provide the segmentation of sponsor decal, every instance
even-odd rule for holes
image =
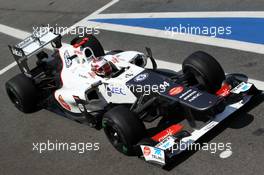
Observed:
[[[59,95],[58,99],[60,104],[66,109],[70,111],[71,111],[71,109],[70,105],[66,103],[64,99],[63,99],[61,95]]]
[[[17,56],[22,57],[23,56],[22,51],[19,50],[15,48],[12,48],[12,53]]]
[[[203,130],[206,132],[210,130],[218,124],[219,123],[211,122],[208,124],[207,124]]]
[[[182,91],[183,93],[184,87],[182,86],[178,86],[176,87],[175,87],[169,90],[169,94],[170,96],[174,96],[181,93]]]
[[[192,92],[194,90],[190,89],[189,90],[180,95],[179,99],[180,98],[181,99],[187,95],[188,94]]]
[[[233,93],[238,94],[242,92],[246,92],[247,91],[251,88],[252,84],[243,82],[241,83],[233,89],[230,91]]]
[[[152,156],[153,160],[154,160],[161,163],[161,164],[165,164],[165,156],[164,151],[158,148],[154,148],[154,154]]]
[[[165,165],[165,157],[164,150],[154,147],[141,145],[142,146],[140,146],[143,153],[143,155],[146,161],[153,162],[155,162],[162,165]]]
[[[79,73],[79,77],[86,79],[88,79],[88,77],[84,75],[80,74]]]
[[[141,82],[148,78],[149,74],[147,73],[143,73],[141,74],[140,74],[136,77],[134,79],[135,82]]]
[[[242,85],[241,92],[245,92],[249,90],[252,85],[253,84],[245,84],[243,87]]]
[[[119,61],[117,57],[115,56],[113,56],[111,62],[115,64],[118,63],[119,63]]]
[[[150,147],[145,146],[144,149],[143,153],[145,157],[146,156],[149,156],[151,154],[151,150]]]
[[[110,96],[112,96],[112,94],[122,95],[126,95],[125,90],[123,88],[119,87],[111,86],[112,85],[106,87],[107,91],[107,95]]]
[[[88,72],[89,76],[94,79],[96,76],[97,75],[93,72]]]
[[[187,100],[194,95],[197,94],[197,91],[193,91],[185,97],[182,99],[186,101]]]
[[[160,84],[160,87],[163,91],[164,93],[166,89],[168,89],[166,88],[170,86],[170,83],[166,81],[164,81],[163,84]]]
[[[157,147],[163,150],[168,150],[166,149],[172,148],[175,143],[175,138],[171,137],[173,136],[169,136],[163,140],[158,144],[154,147]]]
[[[74,44],[74,46],[72,47],[77,48],[81,46],[82,46],[89,41],[89,38],[85,37],[87,38],[83,38],[81,42]]]
[[[126,95],[124,91],[125,90],[119,87],[113,87],[111,91],[112,93],[122,95]]]
[[[31,37],[29,37],[27,38],[16,45],[20,48],[23,48],[27,46],[33,42],[35,40]]]
[[[69,52],[66,50],[64,53],[64,58],[66,67],[69,68],[72,64],[72,60],[68,58],[70,58]]]
[[[181,94],[179,98],[184,100],[185,101],[192,102],[202,95],[202,93],[200,92],[195,91],[197,90],[190,89],[188,90],[182,94]]]
[[[126,75],[125,73],[125,78],[128,78],[133,76],[133,74],[131,73],[127,73]]]
[[[196,95],[194,95],[187,101],[192,102],[202,95],[202,93],[195,93],[197,94],[193,93]]]
[[[181,131],[182,131],[183,127],[183,125],[178,124],[174,124],[176,125],[173,125],[164,130],[152,137],[153,140],[159,142],[160,142],[164,139],[170,135],[173,135]]]
[[[229,84],[225,83],[224,83],[221,88],[222,89],[219,89],[216,93],[217,96],[227,97],[229,95],[231,90],[231,86]]]

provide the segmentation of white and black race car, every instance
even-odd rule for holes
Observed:
[[[97,39],[92,35],[74,38],[69,45],[61,42],[61,36],[46,30],[42,30],[33,34],[18,44],[9,47],[22,73],[18,74],[6,83],[7,94],[11,100],[20,111],[27,113],[31,113],[43,108],[48,109],[81,123],[87,124],[98,129],[103,128],[108,139],[117,150],[127,155],[135,155],[143,158],[147,161],[165,165],[173,157],[183,151],[173,149],[180,141],[190,144],[194,142],[248,102],[254,96],[260,92],[253,84],[247,82],[247,77],[239,74],[225,74],[219,63],[211,56],[205,52],[199,51],[192,54],[183,62],[182,71],[178,72],[171,70],[158,69],[150,49],[146,48],[147,54],[135,51],[127,51],[115,50],[106,53]],[[161,117],[163,121],[170,120],[174,122],[160,122],[154,131],[146,128],[145,123],[153,121]],[[38,58],[35,67],[30,69],[27,59],[34,55]],[[47,46],[50,42],[54,50],[49,55]],[[153,68],[145,68],[149,59]],[[202,125],[197,126],[197,121],[203,121]],[[188,122],[188,126],[183,125],[184,120]]]

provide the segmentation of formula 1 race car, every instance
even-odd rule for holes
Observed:
[[[99,129],[103,128],[106,135],[114,147],[120,152],[126,155],[134,155],[145,159],[146,161],[164,165],[181,152],[176,146],[181,142],[190,144],[194,142],[248,102],[252,97],[260,92],[254,85],[248,82],[246,76],[238,74],[225,74],[222,68],[215,58],[202,51],[195,52],[185,59],[182,65],[182,71],[177,72],[173,70],[159,69],[150,49],[146,48],[147,54],[135,51],[112,50],[106,53],[98,40],[92,35],[74,38],[69,45],[61,42],[62,37],[43,28],[18,44],[9,47],[22,73],[18,74],[6,83],[6,90],[10,99],[19,110],[25,113],[31,113],[44,108],[65,116],[73,120]],[[37,60],[33,69],[29,68],[28,58],[36,54]],[[151,123],[158,118],[162,120],[153,128],[146,128],[145,123]],[[146,68],[148,59],[152,64],[152,68]],[[50,42],[53,52],[49,54],[51,48],[47,47]]]

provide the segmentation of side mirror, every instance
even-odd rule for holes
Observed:
[[[157,68],[157,64],[154,58],[153,59],[152,50],[150,48],[146,47],[145,48],[147,53],[147,57],[150,58],[150,59],[152,63],[153,70],[156,70]]]
[[[153,57],[152,52],[152,51],[150,48],[146,47],[145,47],[147,54],[148,57]]]
[[[58,49],[62,47],[61,39],[61,35],[59,35],[55,40],[51,42],[52,47]]]

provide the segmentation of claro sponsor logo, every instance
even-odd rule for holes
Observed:
[[[160,142],[170,135],[173,135],[179,132],[183,129],[183,126],[179,124],[174,124],[176,125],[173,125],[163,131],[162,131],[151,138],[154,140],[158,142]]]

